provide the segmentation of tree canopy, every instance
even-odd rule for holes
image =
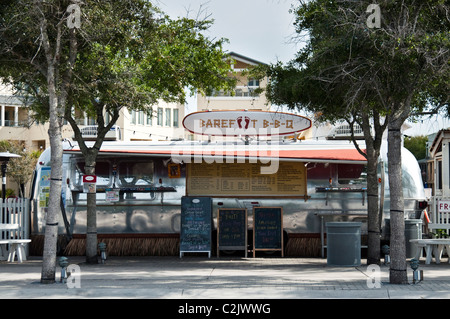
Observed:
[[[25,149],[23,144],[18,141],[14,141],[0,140],[0,152],[8,152],[22,156],[19,158],[12,158],[8,161],[7,168],[7,175],[19,185],[19,196],[24,197],[22,185],[23,185],[30,181],[36,165],[38,159],[42,151],[32,151]]]
[[[269,100],[275,104],[283,104],[293,108],[298,107],[320,113],[325,119],[342,118],[343,110],[361,109],[361,100],[366,100],[370,110],[377,106],[385,114],[394,113],[400,104],[407,99],[411,100],[411,104],[419,111],[448,105],[450,87],[448,67],[449,47],[449,26],[448,3],[441,0],[421,2],[417,1],[383,1],[379,2],[381,24],[379,28],[369,28],[368,23],[370,1],[355,1],[345,0],[337,1],[320,0],[316,1],[300,1],[300,5],[293,10],[298,40],[306,40],[305,45],[293,60],[285,65],[281,63],[270,66],[267,73],[271,80],[268,86],[267,93]]]
[[[411,0],[393,1],[383,0],[374,4],[369,1],[337,0],[302,1],[293,11],[298,39],[305,40],[305,45],[293,60],[285,65],[279,63],[269,66],[263,71],[270,79],[267,91],[268,98],[272,103],[314,112],[317,119],[333,121],[345,119],[351,123],[356,122],[363,127],[366,143],[368,161],[376,164],[383,131],[388,127],[391,218],[392,269],[399,273],[391,276],[392,283],[406,282],[406,267],[404,253],[404,232],[402,226],[404,215],[401,177],[400,128],[412,112],[418,113],[428,109],[448,108],[449,96],[450,18],[448,1],[442,0],[419,1]],[[369,234],[377,231],[369,227]]]
[[[222,48],[225,39],[211,40],[203,34],[213,22],[207,19],[199,20],[184,18],[172,20],[149,1],[143,0],[89,0],[85,1],[67,0],[44,1],[8,0],[0,3],[0,78],[29,96],[31,107],[41,119],[49,120],[49,133],[51,149],[51,160],[50,193],[44,247],[44,261],[41,282],[54,282],[57,223],[62,177],[62,158],[61,129],[64,119],[70,123],[85,159],[87,174],[95,174],[95,161],[105,135],[116,121],[122,108],[144,110],[151,115],[151,107],[160,100],[185,102],[186,89],[204,91],[233,87],[236,81],[229,77],[230,67]],[[87,241],[87,262],[97,260],[95,194],[88,194]],[[77,114],[82,112],[96,119],[97,138],[94,144],[89,146],[83,140],[76,119]]]
[[[405,148],[406,148],[414,155],[417,160],[425,159],[426,157],[426,145],[428,141],[428,137],[426,136],[415,136],[411,137],[407,136],[409,137],[405,137],[404,144]]]

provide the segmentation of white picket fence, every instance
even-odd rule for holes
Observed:
[[[23,198],[9,198],[4,201],[0,199],[0,224],[18,224],[20,229],[12,231],[3,230],[0,238],[8,238],[25,239],[29,239],[30,235],[30,200]]]

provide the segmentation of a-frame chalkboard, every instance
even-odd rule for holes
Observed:
[[[281,251],[281,256],[284,257],[283,246],[283,216],[282,207],[253,207],[253,221],[254,225],[253,230],[253,256],[254,258],[257,250],[264,251]]]
[[[185,252],[203,252],[208,253],[208,257],[211,257],[211,252],[212,216],[212,202],[210,197],[182,197],[181,206],[181,219],[180,242],[180,259]]]
[[[217,235],[217,257],[219,257],[220,250],[245,250],[245,257],[247,257],[247,210],[238,208],[221,208],[218,210]]]

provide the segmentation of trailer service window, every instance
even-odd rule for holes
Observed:
[[[111,164],[106,161],[97,161],[95,169],[95,174],[97,177],[97,185],[102,186],[106,186],[110,184],[111,180],[110,176],[111,172]],[[74,174],[71,179],[74,186],[82,186],[82,175],[86,175],[85,168],[85,161],[74,162],[75,169],[73,170]]]
[[[153,161],[148,160],[143,162],[129,161],[121,161],[118,166],[118,171],[119,181],[122,186],[132,186],[137,185],[142,186],[149,185],[153,185],[154,166]]]
[[[118,186],[122,186],[126,187],[137,186],[153,185],[154,173],[154,166],[153,161],[149,160],[140,162],[128,160],[123,160],[117,163],[117,171],[113,172],[117,175]],[[97,177],[97,186],[108,186],[112,187],[113,178],[112,163],[108,161],[97,161],[95,169],[95,173]],[[73,170],[74,174],[71,179],[73,180],[73,185],[77,187],[82,186],[82,176],[85,175],[85,165],[84,161],[78,161],[73,164],[75,169]]]

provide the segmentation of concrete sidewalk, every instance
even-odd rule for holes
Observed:
[[[244,258],[170,257],[109,257],[105,264],[85,265],[83,257],[68,257],[69,264],[75,265],[76,274],[66,283],[59,283],[61,267],[57,266],[57,283],[48,285],[40,284],[42,258],[32,258],[20,264],[16,263],[0,262],[0,298],[6,299],[39,298],[116,298],[213,299],[287,299],[368,298],[395,299],[450,298],[450,266],[445,258],[440,264],[425,265],[421,259],[420,267],[424,275],[424,280],[416,284],[398,285],[389,284],[389,269],[385,266],[372,269],[364,265],[357,267],[340,267],[328,266],[326,259],[314,258]],[[408,279],[412,282],[412,270],[408,267]]]

